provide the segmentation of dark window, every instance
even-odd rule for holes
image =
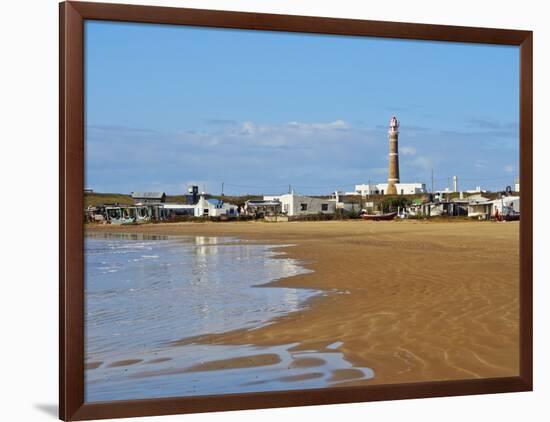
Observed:
[[[307,211],[307,203],[302,203],[300,204],[301,208],[301,211]]]
[[[328,204],[322,204],[321,206],[321,210],[324,211],[328,211]]]

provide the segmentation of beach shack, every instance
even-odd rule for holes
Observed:
[[[163,204],[162,206],[163,214],[163,218],[171,220],[171,219],[175,219],[179,217],[191,216],[195,216],[195,211],[196,205],[188,204]]]
[[[344,211],[350,213],[360,213],[362,209],[360,201],[355,201],[347,197],[345,193],[339,191],[335,191],[328,201],[334,204],[334,209]],[[351,194],[354,195],[354,193]]]
[[[477,218],[481,220],[490,218],[492,214],[493,206],[493,202],[486,198],[480,195],[476,195],[468,198],[469,202],[468,205],[468,217],[473,218]]]
[[[114,225],[123,224],[129,224],[135,222],[135,217],[133,216],[132,207],[120,206],[105,206],[105,220],[109,223]]]
[[[86,222],[95,222],[99,223],[105,221],[105,207],[103,206],[95,206],[89,205],[85,211],[85,216]]]
[[[247,215],[255,216],[257,217],[274,216],[282,213],[282,203],[278,200],[249,200],[245,202],[244,210]]]

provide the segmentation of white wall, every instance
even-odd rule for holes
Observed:
[[[0,172],[5,197],[16,197],[22,192],[33,192],[34,200],[51,205],[41,209],[41,220],[36,222],[34,208],[20,208],[17,220],[9,224],[3,219],[1,248],[3,257],[0,274],[4,289],[0,299],[4,346],[1,350],[2,374],[1,383],[5,399],[0,414],[4,421],[55,421],[54,413],[57,400],[57,208],[52,202],[58,191],[57,119],[58,81],[57,0],[25,0],[0,2],[2,61],[0,72],[0,107],[2,126],[2,148]],[[228,422],[278,422],[282,420],[349,421],[463,422],[496,420],[500,422],[546,421],[549,413],[547,402],[550,395],[550,337],[547,333],[550,310],[546,303],[550,293],[550,285],[546,281],[550,268],[546,250],[550,220],[543,216],[550,207],[550,195],[536,195],[535,200],[535,392],[371,403],[148,418],[138,419],[143,421]],[[535,81],[534,111],[535,135],[535,191],[541,191],[543,181],[550,179],[550,166],[544,164],[550,154],[550,145],[545,140],[547,116],[550,112],[550,54],[550,28],[544,1],[467,0],[442,3],[436,0],[374,0],[367,2],[348,0],[331,1],[313,0],[188,0],[141,0],[150,4],[325,16],[494,27],[534,29]],[[0,207],[0,217],[11,215],[12,209]],[[118,3],[132,3],[132,0],[109,0]]]
[[[510,196],[512,197],[507,197],[502,200],[496,200],[492,201],[493,203],[493,214],[495,210],[498,210],[500,214],[501,212],[502,214],[502,206],[507,207],[512,207],[515,212],[520,212],[520,197],[514,197]]]
[[[413,194],[424,193],[426,192],[426,188],[425,184],[419,183],[396,183],[397,192],[400,194]],[[375,185],[373,184],[365,184],[355,185],[355,191],[363,195],[367,194],[371,195],[377,192],[381,193],[382,192],[386,193],[388,184],[386,183],[380,183]]]
[[[371,195],[376,193],[374,192],[378,190],[377,184],[361,184],[355,185],[355,193],[357,193],[363,195],[367,194]]]
[[[425,193],[426,189],[425,185],[421,183],[396,183],[396,187],[398,194],[412,194]],[[384,191],[384,193],[387,193],[387,189],[388,183],[382,183],[377,185],[378,191]]]
[[[335,212],[335,202],[328,199],[323,199],[293,194],[284,194],[282,195],[276,195],[264,196],[264,200],[279,200],[282,205],[282,212],[291,216],[316,214],[320,213],[327,214],[331,214]],[[327,210],[322,209],[323,204],[327,204]],[[305,204],[306,208],[304,211],[301,204]]]
[[[238,215],[238,206],[224,202],[219,208],[215,206],[202,196],[201,195],[198,202],[195,207],[195,217],[201,217],[205,216],[205,209],[208,209],[208,217],[216,217],[224,215]]]

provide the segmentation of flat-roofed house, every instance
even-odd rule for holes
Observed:
[[[468,206],[468,217],[482,219],[488,219],[491,217],[493,210],[493,202],[486,198],[480,195],[476,195],[468,198],[469,201]]]
[[[279,201],[281,204],[281,212],[289,216],[320,214],[331,214],[335,213],[336,205],[335,201],[333,200],[311,197],[298,195],[293,193],[277,195],[267,195],[263,197],[264,201]]]
[[[388,183],[379,183],[377,184],[361,184],[355,185],[355,194],[364,196],[369,195],[381,195],[388,194]],[[423,183],[414,182],[416,183],[395,183],[397,194],[404,195],[422,194],[427,192],[426,185]]]

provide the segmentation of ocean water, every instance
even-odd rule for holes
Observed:
[[[302,368],[291,368],[290,362],[299,357],[301,352],[292,352],[293,345],[282,345],[271,348],[256,347],[252,345],[220,346],[193,344],[174,346],[173,341],[237,329],[253,329],[268,324],[274,317],[301,309],[309,298],[324,293],[312,290],[261,286],[274,280],[310,272],[294,260],[289,258],[272,245],[261,245],[232,238],[192,236],[188,237],[173,237],[138,235],[93,235],[85,238],[85,350],[87,370],[85,376],[85,398],[87,402],[153,398],[299,388],[316,388],[326,385],[331,378],[331,371],[352,367],[337,350],[317,356],[318,371],[305,373]],[[202,369],[200,365],[207,362],[257,355],[272,357],[251,367]],[[363,378],[373,376],[369,369],[361,369]]]

